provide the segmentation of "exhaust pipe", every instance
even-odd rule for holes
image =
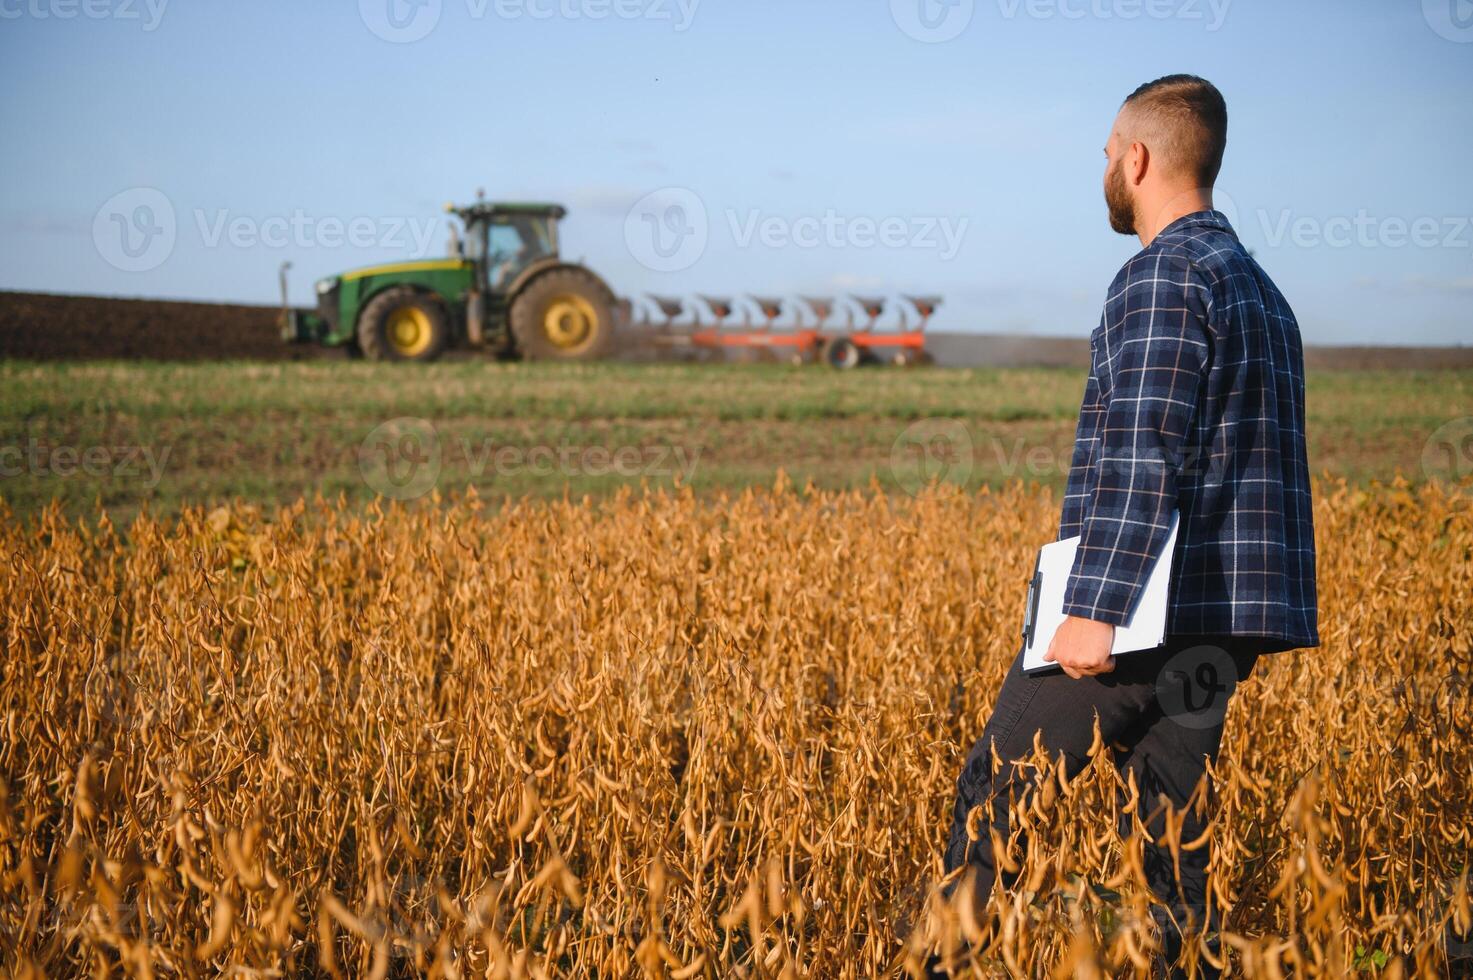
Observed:
[[[295,315],[290,306],[288,294],[288,272],[292,267],[292,262],[284,261],[280,264],[278,275],[281,298],[281,311],[279,316],[278,327],[281,336],[284,341],[291,343],[297,342],[301,340],[299,324]]]
[[[290,309],[288,294],[287,272],[292,268],[292,262],[288,261],[283,261],[279,268],[279,285],[281,297],[281,303],[283,315],[287,314]]]

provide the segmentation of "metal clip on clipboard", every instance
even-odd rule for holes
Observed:
[[[1040,561],[1036,560],[1033,574],[1029,582],[1027,597],[1025,603],[1025,616],[1021,632],[1022,638],[1022,648],[1019,652],[1026,651],[1032,644],[1034,631],[1037,621],[1037,615],[1042,587],[1042,573],[1039,566]]]

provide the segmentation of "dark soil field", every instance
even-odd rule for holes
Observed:
[[[8,292],[0,292],[0,358],[40,360],[124,359],[189,360],[251,359],[256,360],[290,360],[312,355],[311,349],[286,345],[280,340],[273,307]]]

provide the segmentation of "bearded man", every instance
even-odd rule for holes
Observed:
[[[1143,85],[1123,103],[1106,144],[1105,197],[1113,230],[1138,237],[1143,249],[1126,263],[1109,288],[1100,324],[1091,337],[1091,358],[1058,535],[1081,539],[1064,600],[1065,619],[1045,655],[1059,671],[1024,674],[1021,653],[1005,677],[990,717],[959,778],[946,859],[952,889],[967,881],[981,911],[998,879],[991,832],[1009,840],[1008,804],[1028,795],[1031,780],[1013,762],[1031,755],[1036,737],[1072,776],[1085,767],[1097,727],[1122,776],[1139,787],[1138,817],[1151,835],[1145,846],[1147,878],[1160,903],[1152,908],[1170,960],[1179,953],[1183,934],[1213,934],[1213,896],[1207,895],[1208,846],[1171,853],[1165,841],[1168,811],[1183,815],[1178,840],[1198,841],[1208,818],[1205,795],[1194,798],[1207,764],[1217,758],[1228,700],[1261,655],[1318,644],[1314,542],[1305,434],[1303,357],[1298,325],[1283,295],[1239,241],[1227,218],[1213,208],[1213,189],[1226,147],[1227,109],[1221,93],[1203,78],[1176,74]],[[1179,514],[1164,645],[1155,650],[1112,657],[1113,630],[1129,621],[1175,513]]]

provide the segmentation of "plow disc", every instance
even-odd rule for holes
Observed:
[[[627,327],[632,335],[654,347],[723,354],[746,353],[760,360],[787,360],[795,364],[818,362],[837,369],[849,369],[867,362],[907,366],[932,362],[925,348],[925,330],[942,297],[901,295],[899,303],[884,297],[794,297],[747,296],[739,298],[700,295],[690,298],[649,295],[627,304],[633,318]],[[887,327],[877,327],[880,320],[893,310],[898,320]]]

